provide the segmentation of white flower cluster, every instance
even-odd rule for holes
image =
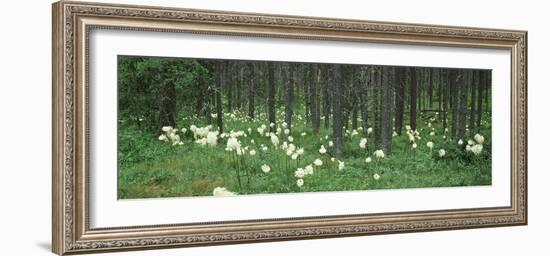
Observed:
[[[237,193],[233,192],[232,192],[228,190],[224,187],[216,187],[213,191],[213,196],[230,196],[237,195]]]
[[[361,138],[361,139],[359,144],[360,148],[365,149],[367,144],[367,138]]]
[[[167,142],[171,142],[173,146],[174,145],[183,145],[183,143],[180,138],[180,136],[176,133],[180,130],[174,128],[170,126],[166,126],[162,128],[163,134],[162,134],[157,138],[161,141]],[[185,129],[184,127],[182,130]],[[184,131],[183,131],[184,133],[186,132]]]
[[[380,158],[384,158],[385,156],[384,152],[382,151],[384,150],[377,150],[373,153],[375,157]]]
[[[474,140],[468,140],[468,145],[466,145],[466,151],[472,152],[475,155],[479,155],[482,153],[483,149],[483,144],[485,140],[483,136],[479,134],[477,134],[474,136]]]

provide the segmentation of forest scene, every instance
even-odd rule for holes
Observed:
[[[224,196],[258,194],[468,186],[491,185],[491,70],[443,68],[260,61],[128,56],[118,56],[118,199],[201,196]]]

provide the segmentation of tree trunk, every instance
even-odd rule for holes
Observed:
[[[268,110],[268,120],[270,123],[270,129],[271,133],[276,131],[276,120],[275,99],[276,95],[275,94],[275,90],[274,65],[271,61],[268,64],[268,96],[267,100]],[[275,124],[275,125],[271,125],[271,124]]]
[[[369,69],[365,67],[361,69],[361,80],[359,81],[360,91],[358,96],[359,98],[360,103],[361,119],[361,123],[364,135],[368,134],[367,133],[368,125],[367,120],[368,122],[368,83],[368,79],[367,75],[369,71]]]
[[[160,128],[165,126],[169,126],[176,127],[176,97],[175,84],[170,80],[167,79],[161,82],[160,99],[159,109],[160,115],[159,123]]]
[[[480,132],[481,128],[482,111],[483,95],[483,91],[485,86],[487,86],[487,72],[489,71],[480,71],[480,75],[479,80],[480,82],[478,86],[477,105],[477,122],[476,129],[477,127],[477,132]]]
[[[234,67],[233,63],[230,61],[226,61],[224,72],[225,76],[224,81],[225,79],[224,84],[226,88],[227,94],[227,111],[230,112],[233,110],[233,91],[234,79],[233,75]]]
[[[248,102],[248,117],[252,119],[254,119],[255,114],[254,111],[255,105],[254,107],[255,102],[256,78],[256,64],[252,62],[248,64],[250,72],[249,73],[250,76],[249,79]]]
[[[330,125],[331,105],[331,91],[329,87],[331,82],[329,81],[333,78],[332,77],[328,75],[328,66],[323,64],[322,69],[322,77],[325,79],[322,79],[323,97],[323,107],[324,125],[324,129],[328,129]]]
[[[371,72],[371,81],[372,83],[370,87],[372,88],[372,99],[371,106],[373,114],[371,119],[372,121],[372,138],[373,144],[376,148],[379,141],[377,138],[379,131],[378,127],[379,127],[378,119],[379,93],[379,67],[374,66]]]
[[[381,110],[380,127],[381,125],[380,133],[381,143],[383,152],[389,154],[391,150],[391,140],[392,136],[391,119],[391,108],[390,85],[390,67],[383,66],[381,72],[381,80],[382,85],[381,87],[382,91],[381,98]]]
[[[241,67],[240,63],[235,63],[236,66],[235,71],[235,78],[236,76],[235,83],[235,88],[236,92],[235,99],[235,107],[238,111],[242,110],[242,89],[241,91],[242,85],[242,80],[243,82],[242,76],[244,71],[242,65]]]
[[[450,105],[452,114],[451,119],[451,138],[455,139],[457,134],[458,116],[457,118],[458,112],[457,87],[458,70],[451,70],[450,81],[450,87],[451,91],[450,96]]]
[[[396,131],[398,135],[402,134],[403,121],[404,107],[404,88],[406,80],[406,69],[402,67],[396,67],[396,89],[395,104],[396,108],[395,113]]]
[[[476,111],[476,90],[479,85],[479,70],[474,70],[476,71],[472,71],[472,76],[471,80],[472,82],[470,86],[470,111],[469,126],[470,134],[472,134],[475,130],[475,126],[476,114],[475,109]]]
[[[220,61],[217,65],[216,85],[217,87],[215,91],[216,97],[215,95],[216,101],[216,107],[217,123],[218,129],[220,134],[223,133],[223,113],[221,92],[224,84],[225,83],[224,78],[224,73],[225,65],[224,63]]]
[[[428,73],[429,79],[428,77],[429,83],[428,88],[429,104],[429,108],[432,109],[433,109],[433,90],[434,78],[433,69],[431,68],[428,69]]]
[[[292,79],[293,75],[293,64],[285,63],[282,67],[282,77],[284,85],[284,91],[285,113],[285,122],[287,125],[288,129],[292,129],[293,102],[293,83]]]
[[[416,112],[417,84],[417,69],[415,68],[410,68],[411,85],[409,95],[410,93],[410,123],[411,129],[415,131],[416,129]]]
[[[464,138],[466,126],[467,103],[467,100],[468,84],[470,84],[470,73],[472,73],[468,70],[463,70],[462,69],[460,78],[461,77],[459,85],[460,89],[459,88],[460,94],[460,108],[458,132],[458,138],[463,140]]]
[[[319,87],[321,71],[318,64],[311,64],[313,65],[312,69],[313,71],[311,75],[312,80],[311,83],[311,91],[312,113],[312,125],[313,131],[315,134],[319,134],[320,130],[320,114],[319,91]]]
[[[342,154],[342,135],[341,112],[341,108],[342,86],[342,72],[341,65],[336,64],[332,66],[332,79],[333,103],[333,137],[334,157],[341,160]]]

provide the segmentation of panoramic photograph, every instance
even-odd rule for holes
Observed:
[[[382,189],[425,188],[491,185],[491,70],[345,64],[259,61],[134,56],[118,57],[118,123],[117,127],[118,151],[118,199],[208,196],[231,196],[259,194],[373,190]]]

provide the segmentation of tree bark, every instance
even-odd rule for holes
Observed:
[[[358,95],[360,103],[361,117],[361,123],[364,135],[366,136],[367,135],[368,123],[367,124],[368,118],[368,79],[367,75],[369,71],[370,70],[366,67],[362,67],[364,68],[361,68],[361,80],[359,81],[360,91],[359,95]]]
[[[391,140],[392,136],[391,119],[391,108],[390,85],[390,67],[383,66],[381,72],[381,80],[382,85],[381,87],[382,91],[381,98],[381,113],[380,124],[381,128],[380,133],[382,150],[387,154],[389,154],[391,150]]]
[[[270,129],[271,133],[276,131],[276,120],[275,99],[276,95],[275,94],[275,90],[274,65],[271,61],[268,64],[268,96],[267,100],[268,110],[268,120],[270,123]],[[275,124],[275,125],[271,125],[271,124]]]
[[[460,107],[458,133],[458,138],[460,139],[464,139],[465,132],[466,126],[467,102],[467,99],[468,85],[470,82],[470,73],[472,73],[468,70],[462,70],[461,72],[459,85],[460,89],[459,88],[460,94]]]
[[[323,107],[324,125],[324,129],[328,129],[330,125],[331,107],[331,91],[329,87],[331,82],[329,81],[333,78],[332,77],[328,75],[328,66],[323,64],[322,69],[322,77],[325,79],[322,79],[323,97]]]
[[[255,101],[256,80],[256,63],[252,62],[248,64],[249,68],[249,73],[250,77],[249,78],[248,99],[248,117],[252,119],[254,119],[255,115],[254,111],[255,105],[254,107]]]
[[[341,160],[342,154],[342,135],[341,112],[341,108],[342,86],[342,72],[341,65],[336,64],[332,66],[332,77],[333,105],[333,137],[334,157]]]
[[[175,84],[170,80],[167,79],[161,82],[160,99],[160,110],[159,108],[160,116],[159,124],[160,128],[165,126],[169,126],[176,127],[176,97]]]
[[[476,129],[477,127],[477,132],[480,132],[481,128],[482,111],[483,95],[484,87],[487,86],[487,72],[489,71],[480,71],[480,76],[479,78],[480,82],[478,87],[477,104],[477,122]]]
[[[318,64],[311,64],[313,65],[312,69],[313,71],[311,75],[312,80],[311,83],[311,91],[312,113],[312,125],[313,131],[315,134],[319,134],[320,130],[320,114],[319,91],[319,87],[321,71]]]
[[[396,89],[395,104],[396,108],[395,113],[396,131],[398,135],[402,134],[403,121],[404,107],[404,90],[406,75],[405,71],[406,72],[405,68],[401,67],[397,67],[396,70]]]
[[[284,91],[285,113],[285,122],[287,125],[288,129],[292,129],[293,102],[293,83],[292,79],[293,75],[293,64],[285,63],[282,67],[282,77],[284,84]]]
[[[411,84],[409,93],[410,95],[410,123],[411,129],[415,131],[416,129],[416,114],[417,86],[417,69],[415,68],[410,68]]]
[[[217,65],[216,85],[217,87],[215,91],[216,105],[217,124],[219,133],[223,133],[223,112],[221,92],[224,84],[225,83],[224,78],[225,63],[224,63],[220,61]]]
[[[476,109],[476,90],[479,85],[479,70],[473,70],[471,76],[472,74],[470,89],[470,109],[469,128],[471,134],[475,131]]]

